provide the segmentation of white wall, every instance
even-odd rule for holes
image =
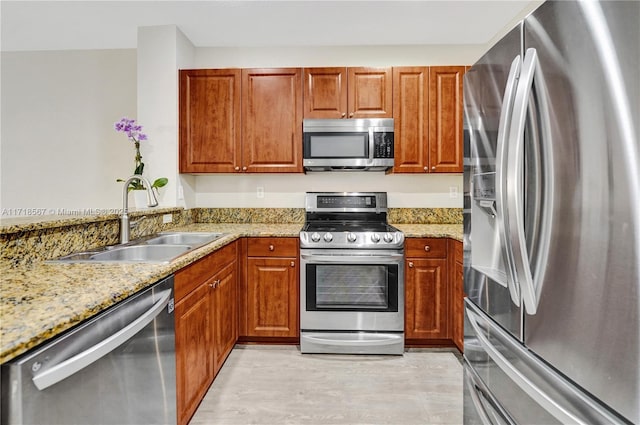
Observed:
[[[76,209],[81,208],[119,208],[121,204],[121,185],[114,181],[132,173],[133,148],[124,135],[113,130],[113,123],[123,116],[137,118],[151,138],[141,146],[146,176],[152,180],[163,175],[170,178],[170,185],[161,190],[163,205],[214,207],[302,207],[303,192],[317,190],[381,190],[389,192],[391,207],[458,207],[462,205],[462,197],[450,198],[450,188],[455,187],[461,192],[461,175],[438,175],[398,176],[379,173],[330,173],[299,175],[223,175],[191,176],[177,174],[177,69],[212,67],[341,66],[365,66],[471,64],[485,51],[482,46],[319,47],[233,48],[194,48],[175,25],[141,28],[138,50],[51,51],[2,53],[0,206],[5,214],[16,215],[12,208]],[[265,198],[256,198],[257,186],[264,187]],[[185,199],[180,199],[179,186],[184,189]]]
[[[22,52],[3,52],[1,58],[1,151],[0,206],[4,215],[20,215],[20,208],[68,209],[91,208],[115,208],[121,205],[122,185],[115,179],[126,177],[134,171],[134,147],[123,134],[114,131],[113,124],[123,116],[136,117],[136,50],[117,50]]]

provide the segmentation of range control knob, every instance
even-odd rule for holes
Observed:
[[[357,238],[356,234],[350,232],[350,233],[347,234],[347,238],[346,236],[348,242],[355,242]]]
[[[325,233],[323,237],[324,241],[329,242],[331,242],[333,239],[333,237],[331,233]]]
[[[393,235],[390,233],[385,233],[383,238],[385,242],[390,243],[393,241]]]
[[[314,232],[311,236],[311,240],[314,242],[318,242],[320,239],[320,235],[316,232]]]
[[[371,238],[372,242],[377,243],[381,240],[380,235],[376,233],[373,233],[371,236]]]

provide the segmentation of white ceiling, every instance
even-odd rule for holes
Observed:
[[[427,1],[269,1],[26,1],[4,1],[0,2],[1,24],[1,51],[132,48],[136,47],[137,27],[174,24],[198,47],[225,46],[287,46],[472,44],[486,44],[516,16],[530,6],[531,1],[502,0],[498,1],[471,0]]]

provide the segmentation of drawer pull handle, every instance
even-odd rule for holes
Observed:
[[[429,245],[425,245],[424,250],[427,252],[429,252],[431,249]]]
[[[409,268],[413,268],[414,267],[414,263],[413,262],[409,262],[408,264]]]
[[[274,251],[275,249],[274,245],[269,245],[268,249],[270,250],[268,251]]]
[[[293,261],[291,261],[290,265],[291,267],[295,267],[295,262]]]

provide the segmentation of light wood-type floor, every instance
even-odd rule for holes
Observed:
[[[410,351],[401,356],[323,355],[300,354],[297,346],[237,346],[230,355],[191,421],[191,425],[235,424],[401,424],[462,424],[462,365],[452,351]]]

